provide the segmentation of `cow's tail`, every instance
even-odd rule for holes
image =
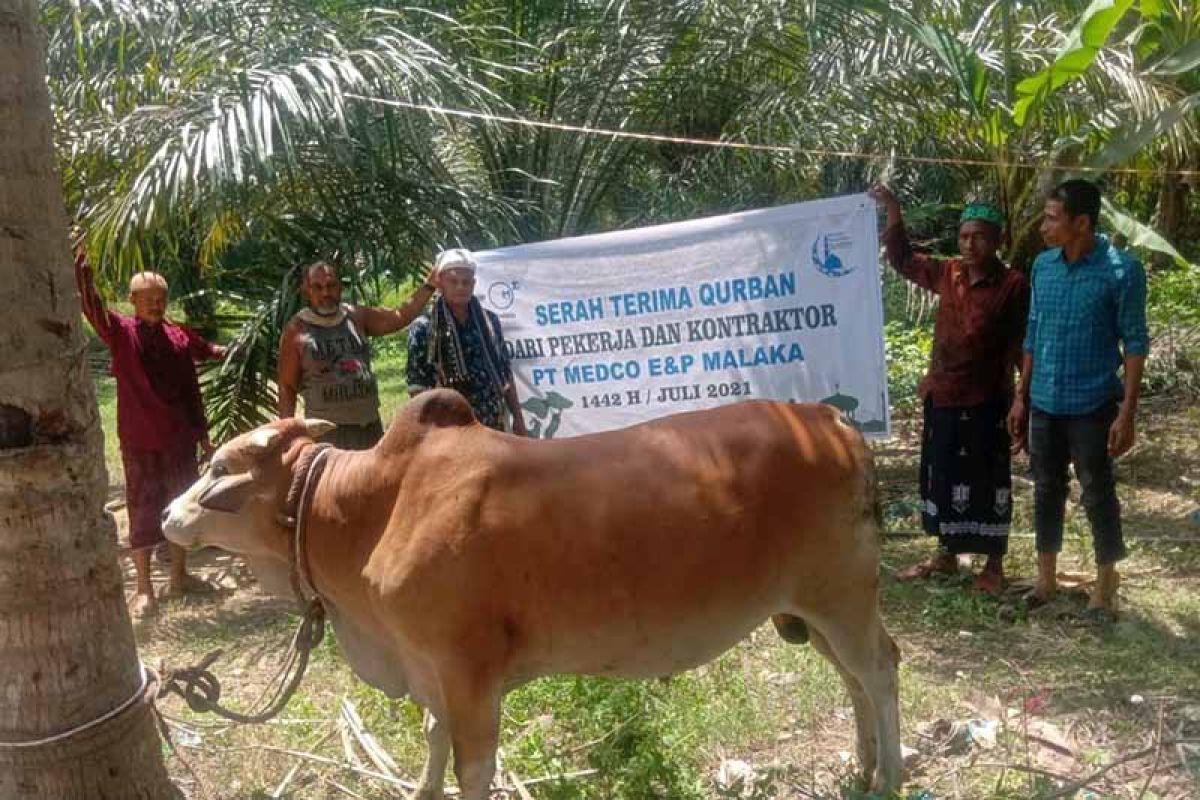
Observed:
[[[864,443],[865,459],[864,463],[863,514],[873,524],[878,540],[882,540],[884,532],[884,522],[881,495],[872,451]]]

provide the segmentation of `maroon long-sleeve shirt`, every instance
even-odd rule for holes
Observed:
[[[194,444],[206,438],[207,426],[194,361],[219,358],[218,349],[189,328],[168,321],[152,324],[107,309],[93,286],[81,281],[80,291],[84,315],[112,353],[111,370],[117,382],[117,418],[118,436],[123,449],[142,451],[160,450],[188,439]]]
[[[999,260],[994,259],[983,279],[973,282],[960,258],[942,259],[913,251],[904,224],[896,224],[885,231],[883,241],[888,262],[906,279],[938,295],[940,300],[935,322],[934,339],[929,369],[919,388],[920,397],[931,398],[935,407],[973,406],[987,402],[1008,402],[1012,397],[1014,373],[1019,363],[1029,303],[1029,283],[1022,273],[1005,267]]]

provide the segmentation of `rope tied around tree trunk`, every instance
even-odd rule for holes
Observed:
[[[0,741],[0,756],[61,743],[122,718],[133,709],[151,706],[161,697],[176,693],[194,712],[215,714],[233,722],[249,724],[262,723],[278,715],[296,692],[306,671],[312,651],[324,640],[326,615],[324,605],[312,582],[304,547],[306,520],[314,489],[322,473],[330,445],[316,444],[307,449],[300,457],[279,522],[295,531],[289,558],[292,586],[304,615],[293,636],[283,663],[264,693],[259,699],[266,702],[257,710],[242,712],[221,705],[221,683],[209,668],[224,654],[222,650],[213,651],[193,666],[159,672],[139,661],[139,686],[129,697],[105,713],[69,729],[49,736],[21,741]],[[159,723],[166,741],[171,741],[160,716]]]
[[[126,700],[98,717],[59,733],[36,739],[20,741],[0,741],[0,753],[7,751],[17,751],[54,745],[94,729],[121,717],[131,709],[140,708],[148,699],[151,703],[156,695],[155,689],[159,675],[152,669],[139,661],[140,679],[138,687]]]

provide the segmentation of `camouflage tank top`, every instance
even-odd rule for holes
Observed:
[[[371,353],[367,338],[347,309],[341,321],[329,327],[313,324],[300,317],[300,343],[302,357],[300,391],[305,404],[305,417],[325,419],[340,424],[367,424],[379,419],[379,403],[377,381],[370,364]]]

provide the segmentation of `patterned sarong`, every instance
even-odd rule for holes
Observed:
[[[169,503],[198,479],[195,441],[185,440],[164,449],[143,451],[122,448],[122,458],[124,466],[126,499],[129,521],[129,547],[135,550],[154,546],[164,541],[161,523],[162,514]]]
[[[926,532],[939,537],[940,546],[949,553],[1003,554],[1007,551],[1008,535],[1012,517],[1010,440],[1006,427],[1007,403],[990,403],[976,406],[936,408],[926,399],[920,471],[920,487],[923,506],[923,524]]]

